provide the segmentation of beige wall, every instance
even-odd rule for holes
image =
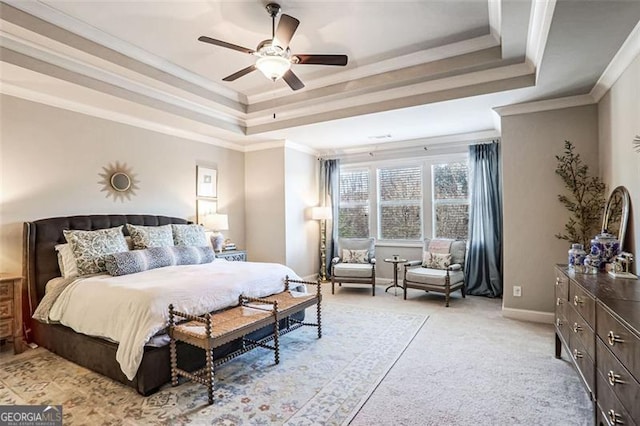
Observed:
[[[504,241],[504,308],[548,312],[552,312],[554,308],[554,279],[553,264],[566,263],[567,251],[570,247],[569,242],[557,239],[553,236],[562,230],[568,218],[567,210],[557,201],[557,195],[565,191],[562,181],[555,173],[556,163],[555,155],[562,154],[565,139],[572,141],[581,157],[589,165],[591,174],[598,175],[598,114],[596,105],[502,117],[502,130]],[[522,297],[514,297],[512,288],[516,285],[522,286]]]
[[[245,213],[248,255],[250,261],[286,263],[285,200],[285,158],[283,147],[245,153],[245,166],[246,174],[245,181],[246,209]]]
[[[623,184],[628,190],[631,198],[631,211],[624,249],[638,255],[640,247],[640,153],[634,151],[632,143],[633,137],[640,134],[640,56],[637,56],[600,102],[598,106],[599,124],[599,155],[601,175],[610,189]],[[633,266],[636,273],[640,271],[637,261]]]
[[[195,219],[195,173],[196,163],[218,168],[219,209],[229,215],[230,230],[224,233],[241,247],[245,246],[244,160],[243,153],[183,139],[7,96],[1,96],[2,117],[0,150],[0,271],[21,272],[22,222],[48,217],[84,214],[158,214]],[[140,182],[137,194],[129,200],[115,202],[100,191],[99,176],[103,167],[116,161],[123,162],[130,166]]]

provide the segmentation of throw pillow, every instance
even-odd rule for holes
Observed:
[[[368,263],[368,250],[360,250],[342,249],[342,261],[345,263]]]
[[[430,267],[434,269],[446,269],[450,266],[451,262],[451,254],[449,253],[443,254],[445,253],[431,253],[431,258]]]
[[[145,249],[155,247],[173,246],[174,244],[172,229],[171,225],[157,226],[142,226],[127,224],[127,229],[131,237],[134,250]]]
[[[180,246],[172,246],[170,247],[155,247],[147,249],[116,253],[107,256],[105,260],[107,270],[110,275],[117,276],[126,275],[167,266],[209,263],[215,259],[215,255],[213,251],[210,247]]]
[[[63,233],[73,252],[77,265],[78,275],[85,275],[98,273],[106,271],[105,261],[105,257],[110,254],[128,251],[128,247],[124,236],[122,232],[122,225],[114,228],[96,230],[94,231],[70,230],[64,230]]]
[[[431,267],[432,257],[431,252],[427,251],[423,251],[422,266],[426,268],[430,268]]]
[[[209,245],[206,236],[204,228],[202,225],[180,225],[172,224],[173,238],[175,246],[196,246],[201,247]]]
[[[78,276],[78,270],[76,260],[72,250],[69,243],[65,244],[59,244],[54,247],[57,252],[58,262],[62,278],[69,278]]]

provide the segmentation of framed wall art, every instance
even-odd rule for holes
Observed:
[[[212,200],[198,199],[196,202],[196,218],[198,224],[204,224],[204,217],[217,213],[217,201]]]
[[[196,190],[196,196],[198,197],[217,198],[217,170],[210,168],[202,166],[196,166],[197,181]]]

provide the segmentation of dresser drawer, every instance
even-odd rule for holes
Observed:
[[[570,336],[569,340],[572,346],[574,342],[578,341],[591,358],[595,360],[595,333],[592,328],[579,313],[575,310],[573,306],[568,306],[566,310],[567,312],[567,324],[568,332]]]
[[[0,322],[0,338],[4,338],[11,337],[13,336],[12,329],[12,323],[13,323],[12,319],[1,319]]]
[[[607,382],[602,376],[598,374],[598,391],[597,410],[601,411],[601,416],[608,425],[630,425],[635,426],[636,424],[630,414],[625,409],[622,404],[615,395],[612,390],[608,387]]]
[[[13,299],[13,283],[11,282],[3,282],[1,283],[0,284],[0,300],[11,299]]]
[[[640,385],[628,371],[609,350],[604,342],[598,338],[597,341],[597,371],[609,388],[614,393],[625,408],[631,414],[632,418],[640,419]],[[600,392],[601,388],[597,390]]]
[[[568,300],[569,280],[567,276],[563,273],[557,270],[556,271],[555,294],[557,299],[561,299],[565,301]]]
[[[608,348],[638,381],[640,381],[640,340],[629,330],[615,318],[609,312],[600,302],[597,307],[598,312],[597,335],[604,342]]]
[[[569,302],[591,327],[595,327],[595,299],[584,291],[577,283],[570,281],[569,290]]]
[[[585,349],[579,341],[571,341],[569,348],[570,353],[569,354],[575,362],[582,377],[588,389],[591,394],[592,400],[595,400],[595,364],[592,357],[587,353]]]
[[[6,300],[4,301],[0,301],[0,318],[9,318],[13,317],[13,301],[11,300]]]
[[[569,343],[570,334],[569,323],[566,317],[565,312],[564,306],[557,306],[556,309],[555,325],[558,333],[561,335],[566,345],[570,344]]]

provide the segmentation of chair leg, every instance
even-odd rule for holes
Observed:
[[[335,283],[333,279],[332,278],[331,286],[332,290],[332,294],[335,294]]]
[[[372,296],[375,296],[375,290],[376,286],[375,285],[375,281],[372,285]]]
[[[445,295],[446,301],[445,307],[449,307],[450,294],[449,291],[446,291]]]
[[[464,283],[463,284],[461,288],[462,297],[465,298],[466,298],[466,291]]]
[[[406,285],[403,286],[404,300],[408,299],[407,298],[407,289]]]

